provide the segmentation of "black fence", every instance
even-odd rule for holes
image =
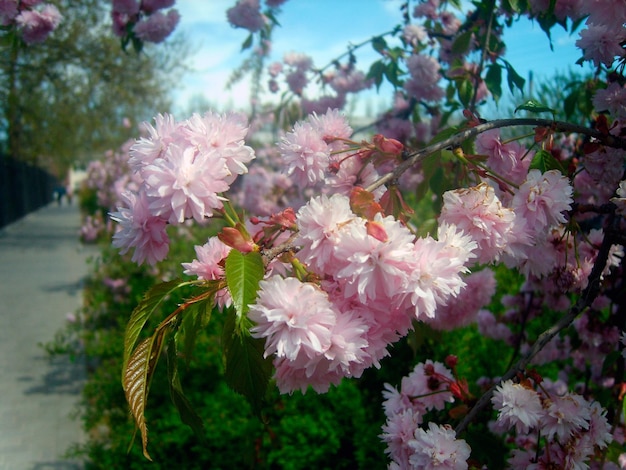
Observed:
[[[0,156],[0,228],[51,202],[53,198],[53,194],[59,183],[55,177],[38,167],[6,157]]]

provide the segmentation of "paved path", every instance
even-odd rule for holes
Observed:
[[[73,470],[82,468],[79,462],[66,459],[62,456],[70,445],[81,440],[81,422],[69,416],[76,411],[84,378],[84,369],[80,363],[72,363],[64,357],[50,358],[38,343],[48,343],[65,323],[67,314],[76,310],[82,303],[81,283],[88,270],[86,259],[97,251],[91,247],[82,247],[78,240],[79,215],[77,206],[51,204],[0,230],[0,470]]]

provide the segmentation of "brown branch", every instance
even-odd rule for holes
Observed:
[[[467,427],[489,403],[496,388],[503,382],[511,379],[524,370],[533,358],[558,334],[572,323],[578,315],[588,308],[599,294],[601,278],[607,262],[610,248],[614,243],[613,233],[607,232],[604,238],[588,280],[588,285],[583,291],[574,306],[554,325],[539,335],[529,352],[524,356],[501,377],[499,381],[486,392],[481,397],[455,429],[457,435],[464,431]],[[611,217],[609,226],[612,225],[613,217]]]
[[[603,133],[597,130],[565,122],[536,118],[512,118],[491,121],[479,124],[473,127],[462,130],[456,135],[409,154],[408,158],[392,171],[384,175],[365,189],[370,192],[390,181],[396,180],[409,168],[420,162],[433,153],[444,149],[457,147],[467,140],[473,138],[482,133],[494,129],[507,127],[526,126],[547,127],[556,132],[576,133],[585,135],[594,138],[601,144],[610,147],[626,150],[626,139]]]

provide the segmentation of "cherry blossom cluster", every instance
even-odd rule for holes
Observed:
[[[338,64],[331,70],[324,72],[315,68],[312,58],[303,53],[289,52],[283,58],[282,62],[272,62],[268,67],[269,80],[268,85],[270,92],[277,93],[284,91],[279,83],[284,82],[288,91],[294,95],[300,98],[300,104],[305,114],[317,113],[321,114],[330,108],[343,109],[346,103],[349,93],[357,93],[370,88],[374,82],[366,77],[365,73],[359,70],[354,63]],[[317,90],[316,85],[321,86],[322,92],[314,99],[306,98],[312,94],[306,90],[314,87],[314,94]]]
[[[113,0],[111,15],[113,22],[113,33],[120,37],[128,39],[132,35],[141,41],[159,43],[165,40],[175,29],[180,19],[180,15],[176,9],[170,8],[175,4],[175,0]]]
[[[511,469],[525,469],[536,465],[540,468],[586,468],[596,450],[606,448],[613,440],[610,426],[606,416],[606,410],[596,401],[590,401],[578,394],[570,392],[560,384],[541,380],[539,389],[535,390],[530,379],[525,379],[518,383],[509,380],[501,383],[497,388],[491,400],[497,413],[497,418],[492,427],[495,432],[508,432],[514,429],[514,440],[519,444],[519,448],[512,451],[509,463]]]
[[[364,369],[376,364],[388,354],[387,347],[410,331],[412,320],[433,317],[437,306],[445,304],[449,298],[457,294],[464,283],[462,276],[475,246],[463,233],[445,225],[439,232],[439,241],[429,237],[417,238],[401,223],[390,216],[384,217],[378,212],[370,221],[352,212],[349,197],[336,194],[330,197],[322,196],[313,198],[296,213],[298,258],[308,269],[311,278],[320,280],[304,282],[277,274],[262,282],[256,303],[250,307],[249,317],[257,324],[251,330],[254,336],[266,339],[266,355],[275,355],[276,381],[283,394],[300,388],[304,393],[310,384],[318,392],[327,391],[330,384],[338,384],[343,377],[359,377]]]
[[[391,460],[390,469],[440,469],[463,470],[468,468],[467,461],[472,451],[464,439],[457,439],[455,432],[449,425],[438,425],[433,422],[425,423],[425,415],[434,410],[443,411],[446,406],[462,396],[462,387],[454,376],[453,372],[444,364],[428,360],[416,365],[411,373],[401,380],[400,391],[389,384],[385,384],[383,408],[386,416],[386,422],[382,428],[381,440],[386,444],[386,452]],[[454,364],[456,358],[448,357],[447,363]]]
[[[238,28],[242,28],[254,33],[262,29],[268,22],[267,16],[261,12],[261,5],[259,0],[237,0],[236,4],[227,11],[227,19],[232,26]],[[268,8],[273,8],[281,6],[287,0],[265,0],[265,3]]]
[[[42,43],[58,27],[62,20],[62,16],[56,6],[52,4],[45,3],[41,0],[0,0],[0,25],[5,27],[8,26],[15,26],[19,32],[21,37],[26,44]]]
[[[160,115],[155,118],[156,128],[146,122],[145,126],[148,136],[141,138],[130,147],[128,163],[138,184],[137,191],[129,190],[122,195],[124,204],[117,212],[111,214],[111,218],[120,224],[121,229],[114,236],[113,244],[124,252],[134,247],[133,261],[155,263],[165,258],[169,248],[169,240],[165,230],[167,224],[180,224],[191,218],[200,223],[222,208],[224,199],[221,194],[229,189],[237,176],[247,172],[246,164],[255,158],[254,151],[243,142],[248,127],[242,116],[235,114],[220,115],[208,111],[203,115],[196,114],[184,121],[176,121],[172,115]]]

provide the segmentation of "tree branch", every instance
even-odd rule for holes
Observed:
[[[455,429],[457,436],[464,431],[480,412],[488,405],[495,390],[502,382],[514,378],[518,372],[524,371],[527,366],[534,357],[538,353],[558,334],[572,323],[576,317],[589,307],[600,292],[600,283],[608,258],[610,249],[614,242],[613,232],[607,231],[604,238],[588,280],[588,285],[583,291],[574,306],[554,325],[542,333],[537,339],[528,353],[524,356],[503,375],[498,382],[485,392]],[[614,216],[610,216],[609,227],[613,225]]]
[[[576,133],[585,135],[595,139],[600,143],[606,146],[626,150],[626,139],[605,134],[597,130],[565,122],[536,118],[512,118],[491,121],[479,124],[473,127],[459,131],[456,135],[409,154],[409,158],[400,164],[392,171],[384,175],[365,189],[370,192],[390,181],[396,180],[408,169],[432,154],[443,149],[457,147],[467,140],[473,138],[482,133],[494,129],[507,127],[524,126],[546,127],[558,132]]]

